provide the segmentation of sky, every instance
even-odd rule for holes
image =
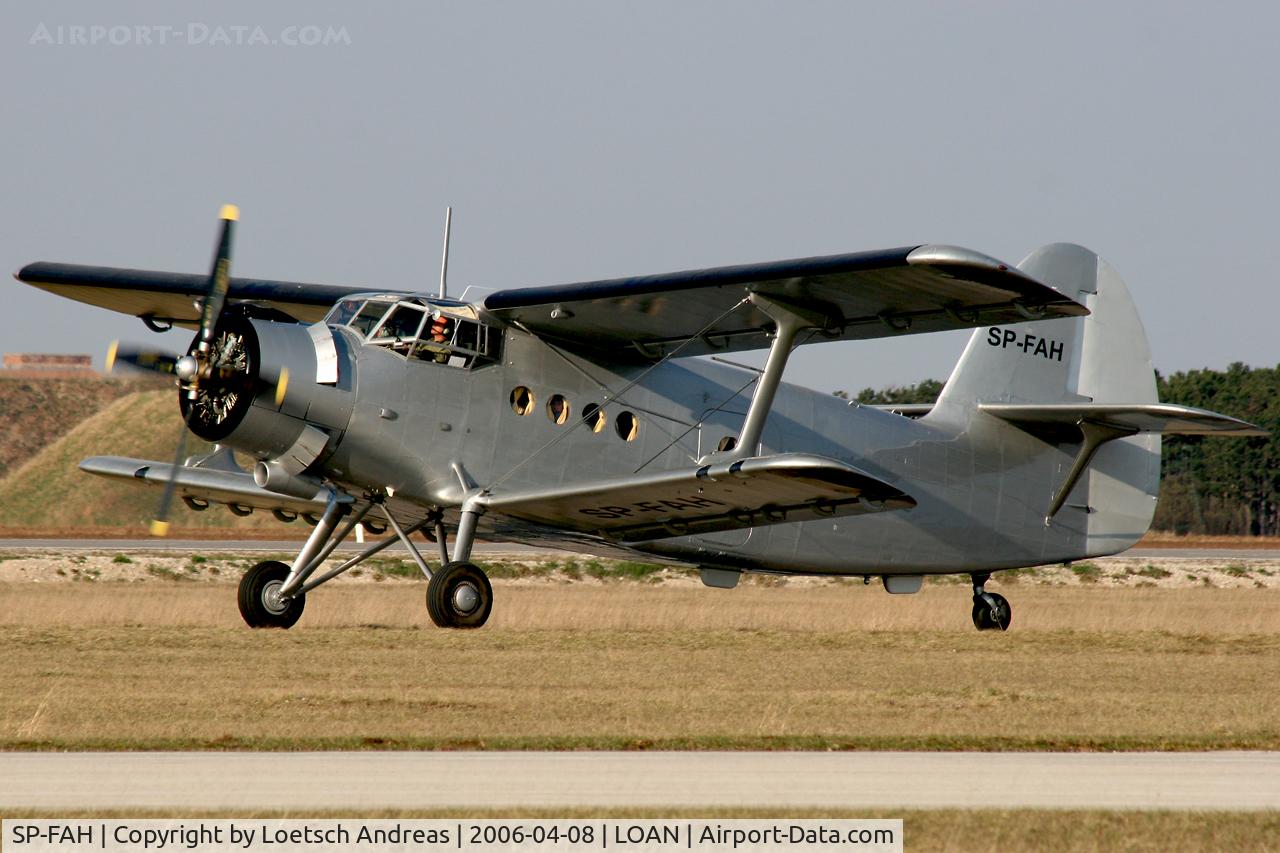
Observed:
[[[4,4],[0,11],[0,267],[50,260],[193,272],[207,271],[222,203],[242,208],[233,270],[240,275],[381,288],[436,288],[444,208],[454,206],[450,288],[531,286],[927,243],[959,244],[1014,263],[1045,242],[1081,242],[1107,259],[1130,285],[1161,371],[1280,362],[1274,327],[1280,296],[1271,250],[1280,196],[1280,113],[1276,109],[1280,5],[1264,3],[590,2],[495,3],[470,2]],[[948,375],[968,336],[962,332],[804,347],[793,358],[786,379],[826,391],[904,384]],[[0,351],[93,353],[98,362],[113,338],[182,349],[186,336],[147,333],[138,320],[71,302],[4,279]]]

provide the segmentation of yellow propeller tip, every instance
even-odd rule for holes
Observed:
[[[119,341],[117,340],[110,344],[105,360],[105,369],[108,373],[112,371],[117,354],[119,345]]]
[[[149,531],[152,536],[159,537],[163,537],[167,536],[171,524],[167,521],[155,520],[150,523]]]
[[[220,213],[221,220],[238,221],[239,217],[239,208],[235,205],[231,204],[227,204],[222,206]]]
[[[286,395],[289,378],[289,372],[288,368],[281,368],[279,377],[276,385],[275,400],[275,404],[278,406],[282,405]]]

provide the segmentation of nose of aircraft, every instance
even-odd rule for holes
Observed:
[[[327,327],[319,323],[313,326],[244,317],[225,317],[214,334],[209,361],[210,380],[200,383],[194,396],[184,393],[180,398],[184,417],[193,433],[207,441],[228,445],[262,460],[288,460],[290,468],[301,471],[333,448],[350,419],[355,381],[353,360]]]

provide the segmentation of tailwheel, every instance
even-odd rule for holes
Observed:
[[[277,561],[266,561],[257,564],[248,570],[241,579],[238,592],[239,609],[246,623],[253,628],[279,628],[286,629],[294,625],[302,615],[305,604],[305,596],[299,595],[283,599],[279,593],[290,572],[289,566]]]
[[[492,588],[486,575],[480,568],[470,562],[451,562],[433,574],[428,585],[426,600],[429,616],[436,626],[451,628],[478,628],[486,623],[492,608]]]
[[[1008,601],[1001,595],[997,593],[984,592],[974,596],[974,603],[972,613],[972,619],[975,626],[979,631],[995,630],[1006,631],[1011,623],[1011,607]]]

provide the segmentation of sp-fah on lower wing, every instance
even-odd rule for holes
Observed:
[[[892,485],[843,462],[821,456],[797,453],[762,457],[706,465],[693,469],[646,474],[589,483],[564,485],[539,490],[489,494],[481,500],[487,511],[532,523],[598,535],[611,540],[631,542],[705,533],[748,527],[912,508],[917,502]]]

